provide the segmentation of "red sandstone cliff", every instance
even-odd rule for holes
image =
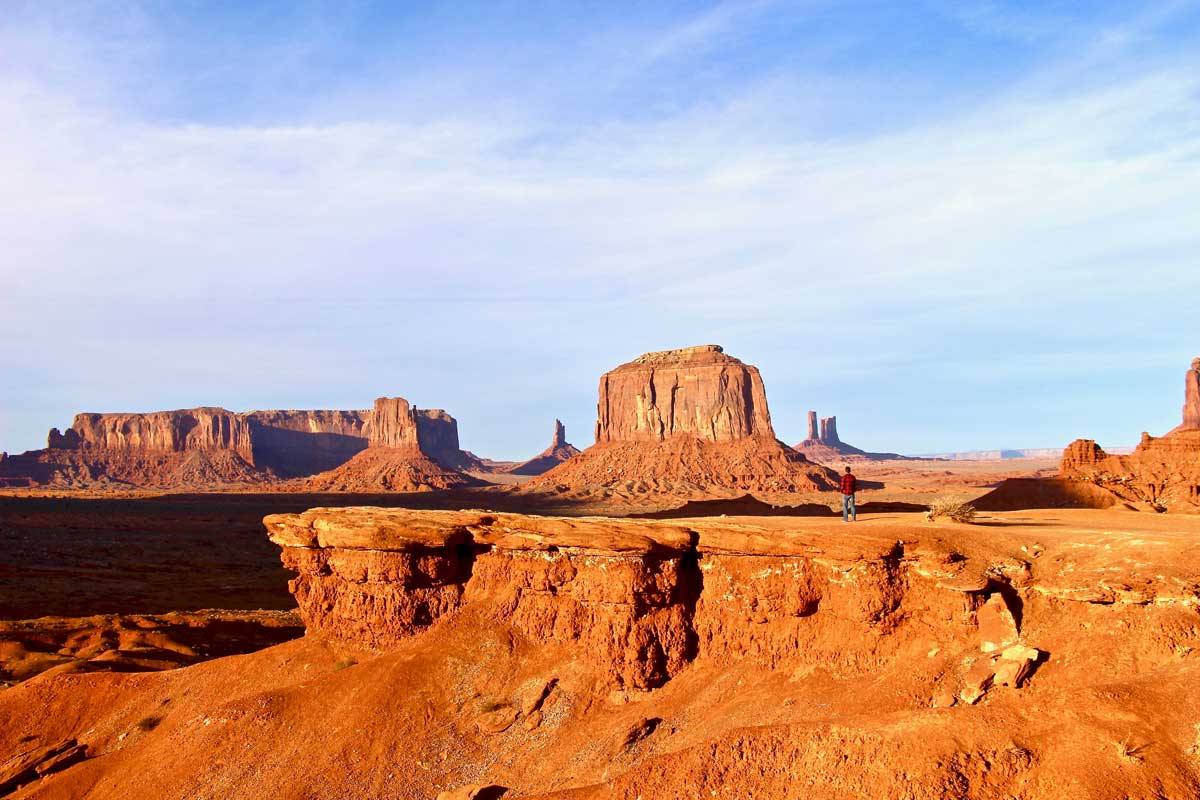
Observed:
[[[648,353],[603,375],[600,382],[595,446],[528,483],[530,489],[569,492],[619,491],[634,493],[702,494],[714,490],[787,492],[831,489],[836,477],[830,470],[813,464],[775,439],[762,380],[756,368],[726,354],[719,346],[711,345]]]

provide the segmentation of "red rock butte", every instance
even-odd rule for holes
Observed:
[[[688,435],[705,441],[724,442],[754,436],[774,439],[763,383],[757,368],[724,353],[719,345],[704,345],[693,347],[648,353],[603,375],[600,380],[595,442],[634,441],[662,441],[675,436]]]
[[[619,488],[632,492],[692,493],[717,489],[749,491],[797,491],[832,488],[835,475],[775,440],[764,385],[757,368],[727,354],[717,344],[647,353],[602,375],[599,383],[595,446],[530,483],[534,487],[573,491]]]
[[[1200,513],[1200,358],[1196,358],[1185,376],[1185,399],[1182,424],[1160,438],[1143,432],[1141,441],[1131,455],[1115,455],[1107,453],[1094,440],[1080,439],[1073,442],[1064,451],[1060,472],[1063,478],[1095,485],[1109,493],[1118,501],[1137,507],[1146,507],[1161,511]]]

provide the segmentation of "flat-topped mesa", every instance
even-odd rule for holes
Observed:
[[[140,451],[146,453],[175,453],[191,451],[227,450],[235,452],[249,463],[254,463],[249,426],[241,416],[222,408],[202,407],[191,409],[145,413],[78,413],[66,434],[58,435],[57,429],[52,429],[47,441],[51,448],[85,447],[113,451]]]
[[[429,485],[438,488],[461,484],[456,469],[469,468],[470,457],[459,449],[457,422],[443,410],[415,409],[404,398],[379,398],[372,410],[265,410],[237,413],[214,407],[143,413],[78,414],[68,430],[50,429],[46,450],[28,452],[4,463],[0,481],[82,488],[111,485],[168,488],[200,488],[240,484],[261,484],[320,475],[343,466],[368,447],[402,451],[421,457],[417,469],[399,465],[405,477],[397,479],[395,465],[388,466],[388,483],[407,488]],[[376,488],[377,481],[370,481],[366,488]]]
[[[600,380],[596,442],[662,441],[679,436],[689,436],[706,441],[723,442],[750,437],[774,439],[763,383],[757,369],[727,354],[717,344],[647,353],[603,375]]]

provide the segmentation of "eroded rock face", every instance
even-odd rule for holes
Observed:
[[[77,414],[69,431],[75,435],[73,445],[115,451],[134,451],[163,453],[208,450],[233,451],[252,464],[253,456],[249,427],[244,418],[225,409],[204,407],[192,409],[141,414]],[[59,446],[67,446],[66,440],[60,440]]]
[[[616,685],[643,688],[659,685],[684,666],[693,653],[694,637],[687,622],[698,591],[695,568],[684,562],[692,537],[687,530],[658,523],[600,522],[477,512],[421,512],[398,509],[363,508],[359,509],[313,509],[303,514],[273,515],[264,520],[273,541],[283,547],[283,564],[299,573],[290,585],[309,630],[371,647],[389,647],[470,602],[535,642],[559,641],[577,644]]]
[[[371,447],[390,447],[397,448],[410,447],[415,449],[419,447],[416,421],[413,409],[407,400],[399,397],[393,398],[380,397],[375,400],[368,431],[368,440]]]
[[[600,380],[596,443],[620,441],[662,441],[671,437],[685,435],[712,442],[725,442],[747,437],[774,438],[762,380],[757,369],[725,354],[719,345],[703,346],[648,353],[605,374]]]
[[[987,652],[1015,644],[1021,637],[992,581],[940,556],[907,555],[899,542],[887,539],[834,543],[712,520],[680,522],[539,517],[477,511],[421,511],[374,508],[340,508],[270,516],[264,520],[272,540],[283,548],[283,563],[299,574],[290,584],[309,631],[371,648],[388,648],[424,630],[441,618],[468,609],[508,626],[533,643],[564,645],[586,660],[612,687],[642,689],[661,686],[698,657],[722,664],[748,660],[766,668],[818,667],[840,676],[865,675],[897,654],[879,640],[904,623],[906,612],[957,619],[967,639]]]

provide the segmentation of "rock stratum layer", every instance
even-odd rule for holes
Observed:
[[[238,413],[212,407],[134,414],[78,414],[67,431],[50,430],[46,449],[9,457],[0,462],[0,485],[43,485],[70,488],[198,488],[269,484],[341,470],[341,474],[322,481],[331,487],[360,485],[365,489],[384,489],[389,482],[405,490],[463,485],[473,481],[457,472],[472,459],[459,448],[456,420],[444,411],[417,409],[401,398],[379,398],[372,410],[273,410]],[[392,450],[393,470],[382,466],[379,452],[363,458],[378,469],[364,468],[362,477],[346,474],[345,465],[370,447]]]
[[[724,353],[718,345],[702,346],[648,353],[603,375],[600,380],[595,445],[528,484],[534,489],[584,493],[605,492],[696,494],[715,490],[785,492],[832,489],[837,476],[777,441],[772,427],[764,386],[758,369]]]
[[[539,517],[484,512],[346,508],[267,517],[269,534],[297,574],[293,586],[309,635],[262,651],[149,674],[41,674],[0,693],[0,760],[17,798],[357,798],[506,796],[549,799],[736,797],[913,800],[1047,800],[1061,798],[1194,798],[1200,790],[1196,721],[1200,716],[1200,546],[1186,517],[1063,509],[1043,518],[997,515],[984,536],[977,526],[923,523],[919,514],[898,514],[859,526],[808,518],[741,518],[659,521]],[[72,762],[53,761],[65,741],[80,749]]]
[[[1064,451],[1059,472],[1063,478],[1094,484],[1124,502],[1157,510],[1195,513],[1200,512],[1200,358],[1194,360],[1185,378],[1185,399],[1182,424],[1160,438],[1143,432],[1141,441],[1130,455],[1115,455],[1105,452],[1094,440],[1080,439],[1071,443]]]

